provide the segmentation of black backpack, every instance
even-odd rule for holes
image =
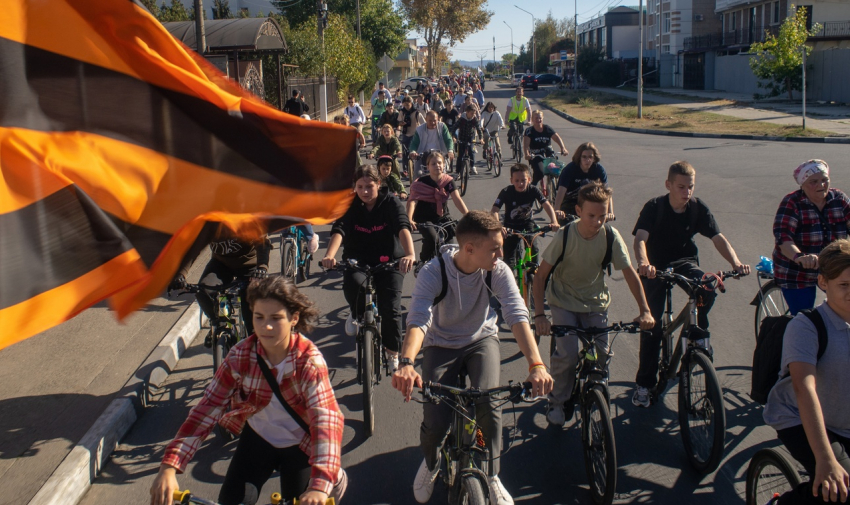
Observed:
[[[750,395],[753,400],[761,404],[766,404],[770,391],[779,380],[788,376],[778,377],[781,367],[783,341],[786,328],[793,317],[789,315],[766,317],[761,323],[757,339],[757,344],[753,355],[752,376],[752,387]],[[815,308],[801,311],[814,325],[817,331],[818,339],[818,346],[817,359],[820,360],[826,349],[828,342],[827,328],[821,315]]]
[[[601,265],[601,269],[611,275],[611,266],[614,238],[613,229],[610,223],[605,223],[604,227],[606,235],[606,252]],[[563,227],[563,236],[562,252],[558,259],[556,260],[545,281],[544,286],[548,286],[549,281],[559,263],[564,259],[567,243],[568,235],[572,222]]]
[[[446,297],[448,289],[448,281],[445,262],[442,253],[438,252],[437,256],[440,265],[442,286],[439,295],[434,300],[432,307],[438,304]],[[485,280],[488,290],[492,292],[492,271],[487,271]]]

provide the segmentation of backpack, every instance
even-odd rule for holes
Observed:
[[[446,297],[448,289],[448,281],[445,262],[442,253],[438,252],[437,255],[439,261],[441,273],[441,281],[442,285],[440,294],[433,301],[432,307],[437,305]],[[492,292],[492,271],[487,271],[485,280],[488,290]]]
[[[762,321],[757,338],[757,344],[753,355],[752,374],[752,385],[750,396],[753,400],[761,404],[765,404],[771,390],[778,381],[785,378],[787,374],[777,379],[781,368],[783,340],[786,328],[793,317],[789,315],[767,317]],[[817,359],[820,360],[826,349],[828,342],[828,334],[823,318],[817,309],[808,309],[800,312],[810,319],[816,328],[818,337],[818,346]]]
[[[614,238],[613,229],[610,223],[605,223],[604,227],[606,234],[606,252],[601,265],[601,269],[611,275],[611,266]],[[562,252],[561,254],[552,267],[545,281],[544,286],[548,286],[549,281],[559,263],[564,259],[567,243],[568,235],[571,223],[563,227],[563,237]]]

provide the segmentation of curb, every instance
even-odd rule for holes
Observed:
[[[133,425],[145,408],[150,389],[159,387],[175,367],[181,356],[199,334],[202,325],[207,323],[206,317],[201,318],[200,307],[194,302],[187,309],[124,386],[125,394],[113,400],[30,501],[28,505],[76,505],[82,499],[120,441]]]
[[[537,104],[551,111],[557,115],[573,123],[586,126],[633,133],[657,135],[663,136],[704,138],[746,140],[768,141],[814,143],[823,143],[850,144],[850,137],[782,137],[747,135],[723,134],[711,134],[691,132],[681,132],[636,128],[630,128],[591,122],[578,119],[562,111],[556,109],[544,103],[540,100],[536,100]]]

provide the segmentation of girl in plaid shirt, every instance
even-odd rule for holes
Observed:
[[[343,419],[329,381],[327,365],[317,347],[300,333],[311,330],[318,313],[312,302],[291,283],[280,277],[271,277],[251,283],[246,296],[252,308],[255,333],[233,347],[197,405],[193,407],[174,440],[168,445],[158,474],[151,489],[151,505],[172,505],[172,492],[178,489],[176,473],[182,473],[198,448],[217,422],[230,431],[241,435],[218,498],[222,505],[237,504],[243,502],[246,483],[252,483],[259,491],[275,470],[280,472],[281,494],[287,498],[297,496],[303,505],[321,505],[332,495],[339,501],[348,480],[340,466]],[[277,380],[280,391],[290,409],[286,409],[277,398],[259,365],[261,358]],[[295,419],[288,413],[293,410],[300,419]]]

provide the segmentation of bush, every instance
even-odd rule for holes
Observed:
[[[601,61],[592,68],[588,76],[588,83],[595,86],[614,87],[622,83],[622,79],[620,73],[620,63],[613,61]]]

